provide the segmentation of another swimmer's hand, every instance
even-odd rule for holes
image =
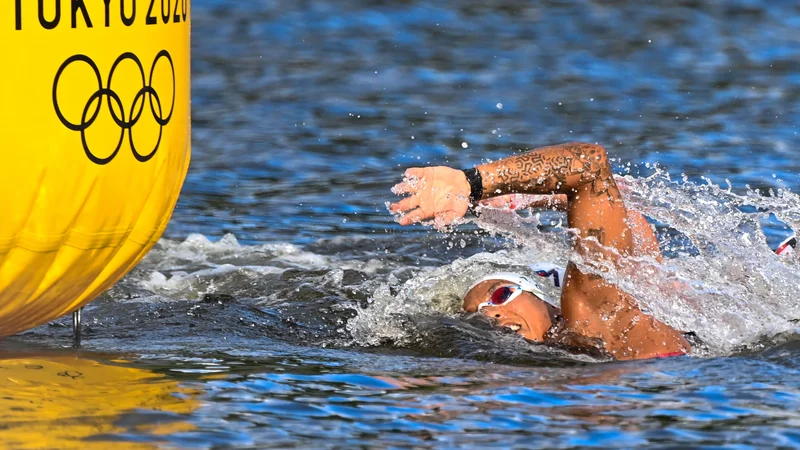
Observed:
[[[504,195],[483,200],[482,199],[479,203],[481,206],[490,208],[499,209],[508,209],[513,210],[517,209],[520,203],[519,200],[521,196],[524,196],[524,194],[508,194]]]
[[[433,219],[436,227],[440,229],[451,224],[465,215],[470,205],[470,186],[463,171],[443,166],[425,168],[411,168],[406,170],[403,181],[392,188],[392,192],[398,195],[408,194],[407,198],[389,206],[391,212],[401,214],[397,221],[404,226],[423,221]]]
[[[512,194],[508,194],[480,201],[480,205],[486,207],[500,209],[508,209],[512,210],[528,208],[542,208],[551,209],[559,211],[566,211],[567,207],[567,196],[562,194],[550,195]]]

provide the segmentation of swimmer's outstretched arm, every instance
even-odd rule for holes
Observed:
[[[535,150],[476,167],[482,181],[478,200],[514,193],[549,195],[564,194],[568,200],[568,225],[578,231],[577,250],[595,263],[598,272],[605,272],[604,266],[616,264],[620,256],[629,256],[637,253],[633,233],[626,219],[628,215],[613,176],[605,150],[599,145],[583,143],[568,143]],[[636,359],[689,351],[689,345],[678,331],[648,315],[643,314],[632,297],[598,275],[581,273],[574,264],[570,264],[562,296],[562,310],[568,332],[588,338],[597,338],[606,350],[618,359]],[[398,222],[405,225],[433,218],[438,225],[446,225],[463,216],[469,207],[470,183],[462,171],[445,167],[407,169],[405,180],[394,188],[395,193],[411,195],[390,207],[393,212],[405,213]]]
[[[477,200],[485,200],[509,194],[565,195],[568,199],[577,192],[577,187],[590,183],[596,192],[612,192],[618,200],[619,194],[602,147],[590,144],[572,143],[542,148],[476,167],[483,183]],[[463,171],[441,166],[424,168],[411,168],[405,171],[405,180],[394,187],[393,191],[398,194],[412,194],[405,199],[390,206],[391,211],[405,214],[399,220],[399,224],[406,225],[432,219],[436,220],[441,224],[448,224],[463,216],[469,207],[471,187]]]

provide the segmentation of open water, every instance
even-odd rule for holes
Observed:
[[[14,337],[0,345],[0,445],[15,448],[37,445],[64,448],[443,448],[704,447],[713,448],[800,447],[800,308],[797,257],[777,258],[770,250],[800,226],[800,138],[800,3],[786,0],[684,0],[651,4],[638,1],[422,1],[314,0],[295,2],[195,0],[192,5],[193,162],[166,237],[128,277],[85,309],[82,349],[71,350],[69,317]],[[386,211],[391,189],[408,165],[444,164],[462,168],[534,147],[574,140],[602,143],[631,188],[628,204],[654,219],[666,258],[662,264],[647,260],[631,261],[639,276],[622,273],[613,278],[662,320],[697,333],[707,346],[689,357],[622,363],[596,361],[532,345],[459,311],[459,296],[480,273],[544,260],[564,263],[570,256],[561,215],[488,211],[448,235],[423,226],[400,228]]]

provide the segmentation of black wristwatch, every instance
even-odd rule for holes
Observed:
[[[483,190],[482,177],[479,171],[475,168],[470,168],[462,170],[465,175],[470,186],[470,194],[469,199],[472,206],[477,206],[478,202],[483,198]]]

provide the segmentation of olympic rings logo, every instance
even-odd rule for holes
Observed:
[[[149,78],[145,81],[145,73],[143,65],[137,56],[130,52],[122,53],[112,65],[105,87],[101,78],[101,74],[95,62],[87,56],[79,54],[69,57],[60,67],[55,75],[52,94],[55,111],[60,121],[70,130],[80,132],[82,144],[87,157],[96,164],[105,165],[115,158],[124,141],[125,132],[127,129],[131,149],[135,158],[141,162],[146,162],[154,156],[160,145],[163,129],[170,121],[174,110],[175,96],[175,71],[172,59],[167,50],[162,50],[156,55],[150,70]],[[58,84],[63,73],[69,66],[81,62],[87,64],[95,74],[98,88],[88,99],[83,109],[80,122],[74,123],[65,118],[58,103]],[[98,157],[89,147],[86,137],[86,131],[98,117],[105,96],[109,111],[113,120],[121,129],[120,137],[113,152],[107,157]],[[119,95],[112,88],[112,79],[119,64],[127,60],[134,62],[139,69],[142,85],[136,94],[127,114]],[[151,112],[155,121],[159,126],[158,138],[154,148],[147,153],[141,153],[134,144],[133,128],[142,117],[144,111],[145,97],[149,100]],[[172,77],[172,102],[168,114],[164,115],[160,96],[152,86],[154,73],[157,65],[163,57],[170,65]],[[118,109],[112,107],[112,100]]]

